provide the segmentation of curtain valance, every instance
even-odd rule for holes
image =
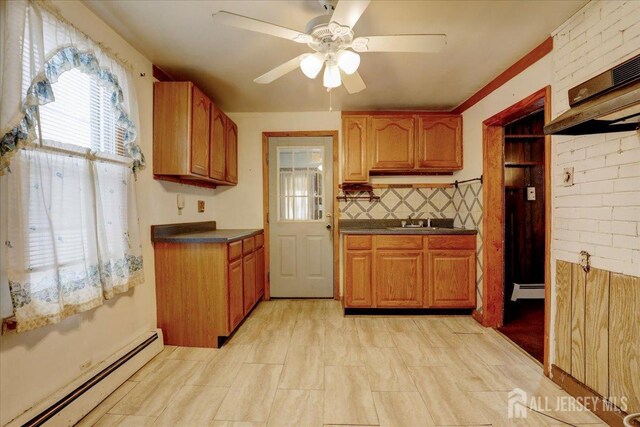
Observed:
[[[45,3],[29,0],[15,0],[10,2],[2,2],[5,31],[2,48],[2,71],[0,111],[0,175],[9,167],[9,159],[19,148],[27,146],[36,140],[37,108],[55,100],[52,87],[62,73],[74,68],[95,77],[99,84],[111,93],[111,106],[116,122],[125,130],[124,141],[127,153],[133,160],[133,172],[145,168],[145,158],[137,142],[137,104],[131,72],[120,61],[104,51],[100,46],[74,27],[62,21],[54,12],[49,10]]]

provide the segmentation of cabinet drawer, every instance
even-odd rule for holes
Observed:
[[[242,242],[243,254],[248,254],[252,252],[253,252],[255,245],[255,241],[254,237],[249,237],[251,238],[244,239]]]
[[[242,241],[235,241],[237,242],[230,243],[228,246],[228,257],[229,261],[232,261],[238,258],[242,255]]]
[[[346,248],[349,250],[357,250],[372,249],[372,235],[346,235]]]
[[[376,238],[376,244],[375,242],[376,249],[422,249],[422,236],[416,235],[377,235]]]
[[[476,245],[476,235],[442,235],[440,236],[429,236],[427,240],[429,249],[475,249]]]
[[[261,247],[264,246],[264,235],[265,234],[261,233],[255,236],[255,247],[256,249]]]

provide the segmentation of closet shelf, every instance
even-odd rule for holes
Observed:
[[[544,166],[544,162],[505,162],[504,166],[508,168],[531,167],[540,166]]]

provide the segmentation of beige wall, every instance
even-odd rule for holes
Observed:
[[[67,19],[94,38],[112,49],[134,65],[136,76],[136,88],[139,100],[140,124],[140,142],[150,166],[139,177],[137,183],[138,205],[145,266],[146,282],[127,294],[116,297],[103,306],[85,313],[72,317],[59,324],[17,335],[0,337],[0,425],[5,423],[40,400],[73,380],[91,366],[108,357],[156,324],[153,250],[149,236],[149,228],[151,224],[208,220],[213,219],[214,198],[211,190],[154,181],[152,177],[152,90],[151,63],[134,49],[79,2],[56,2],[56,4]],[[182,216],[177,215],[176,196],[178,192],[185,194],[186,207]],[[197,214],[196,199],[206,200],[208,210],[203,214]],[[146,73],[146,77],[139,77],[140,72]]]
[[[273,113],[229,113],[230,118],[235,121],[238,126],[238,175],[238,185],[234,187],[220,187],[215,190],[215,202],[213,214],[220,228],[263,228],[262,133],[268,131],[338,130],[341,128],[341,117],[340,112],[330,112],[295,112]]]

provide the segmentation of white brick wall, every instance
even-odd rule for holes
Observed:
[[[557,136],[553,138],[552,184],[553,188],[552,240],[552,270],[558,259],[577,263],[579,251],[586,250],[591,254],[593,267],[640,277],[640,132],[627,132],[574,137]],[[555,118],[569,108],[567,94],[568,89],[640,53],[640,1],[593,1],[566,22],[554,33],[552,113]],[[564,187],[561,181],[564,167],[574,167],[574,186]]]

